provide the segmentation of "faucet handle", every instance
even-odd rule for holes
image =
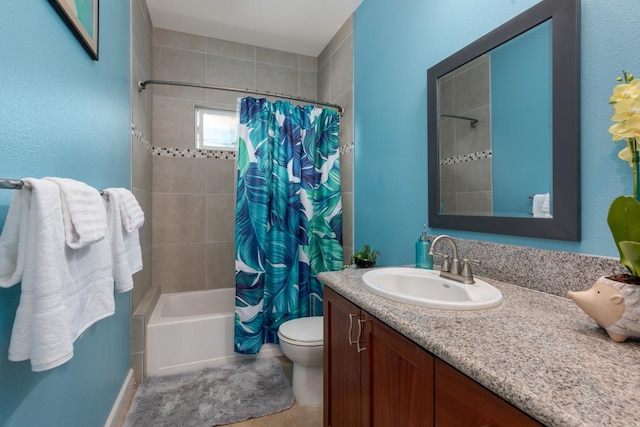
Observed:
[[[442,256],[443,258],[443,262],[441,267],[441,271],[449,272],[451,268],[451,264],[449,260],[449,255],[444,254],[436,252],[435,251],[434,255]]]
[[[461,276],[466,277],[471,279],[471,283],[473,283],[473,276],[470,264],[479,265],[481,264],[481,262],[477,260],[469,260],[465,258],[462,261],[462,263]]]

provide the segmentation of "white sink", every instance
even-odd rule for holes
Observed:
[[[472,310],[492,308],[499,305],[503,298],[502,293],[496,288],[486,282],[476,278],[474,284],[464,284],[448,279],[440,277],[438,271],[404,267],[393,267],[376,269],[366,272],[363,276],[364,285],[367,290],[383,297],[393,300],[433,308],[453,310]]]

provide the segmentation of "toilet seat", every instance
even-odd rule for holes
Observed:
[[[323,346],[323,316],[309,317],[294,319],[284,322],[279,328],[278,335],[280,340],[292,345],[307,347]]]

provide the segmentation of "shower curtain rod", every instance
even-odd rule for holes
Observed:
[[[444,117],[451,118],[466,120],[470,121],[470,127],[475,128],[480,120],[473,118],[464,116],[447,114],[441,114],[440,117]]]
[[[138,81],[138,91],[141,92],[145,89],[147,85],[152,84],[167,85],[189,87],[208,89],[227,91],[236,92],[281,98],[329,107],[336,109],[339,114],[343,115],[344,110],[342,106],[335,104],[309,99],[271,92],[254,90],[246,88],[246,89],[213,85],[200,84],[185,82],[158,80],[152,80]]]

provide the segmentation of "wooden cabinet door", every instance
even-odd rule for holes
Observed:
[[[324,427],[358,427],[362,425],[361,370],[361,356],[362,352],[358,352],[356,342],[359,324],[357,320],[362,320],[362,311],[329,288],[325,286],[324,294]]]
[[[435,368],[435,427],[478,427],[482,426],[503,427],[538,427],[543,425],[482,386],[442,361],[436,359]]]
[[[365,320],[365,338],[362,345],[367,349],[362,352],[369,355],[363,359],[362,385],[363,389],[363,426],[398,427],[409,427],[416,426],[432,427],[434,423],[434,357],[426,351],[388,326],[367,314]]]

